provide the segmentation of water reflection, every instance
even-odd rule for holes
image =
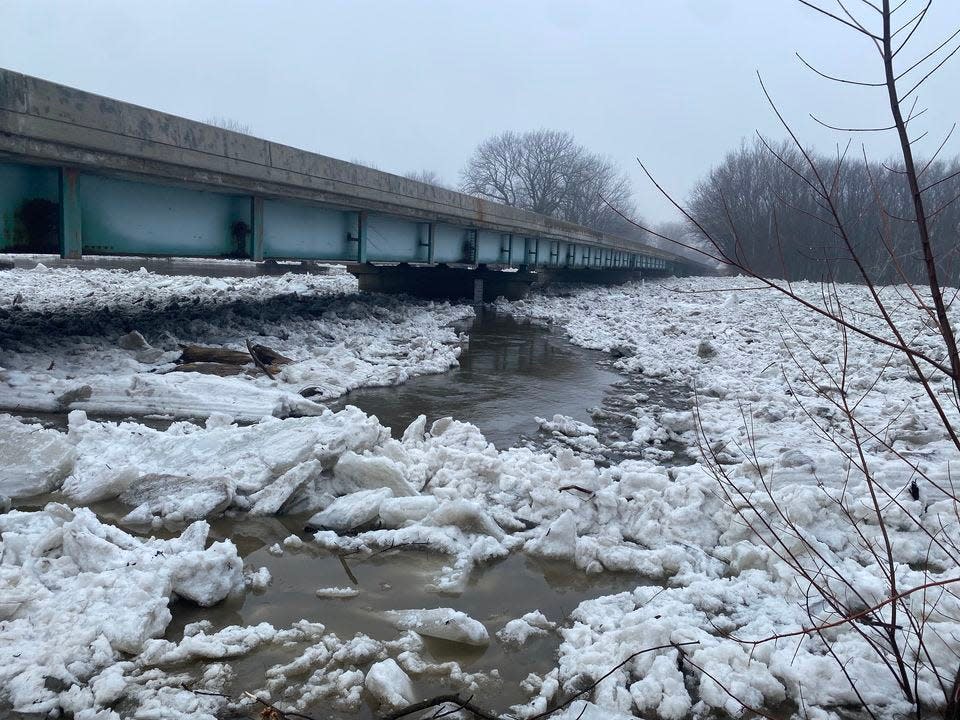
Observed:
[[[534,416],[551,417],[555,414],[567,415],[586,422],[591,422],[587,409],[601,404],[606,390],[622,376],[597,364],[603,354],[574,346],[558,334],[546,328],[489,310],[481,310],[475,319],[461,328],[470,335],[461,355],[459,367],[446,374],[415,377],[397,387],[358,389],[345,397],[336,405],[352,404],[377,417],[397,435],[421,413],[431,421],[446,416],[473,423],[500,449],[512,446],[524,435],[536,430]]]

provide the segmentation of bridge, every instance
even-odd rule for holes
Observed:
[[[543,276],[586,281],[706,270],[691,261],[653,247],[563,221],[358,165],[0,69],[0,252],[54,252],[71,259],[87,255],[125,255],[345,262],[360,279],[361,288],[439,296],[513,295]]]

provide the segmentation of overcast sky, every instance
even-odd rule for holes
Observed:
[[[882,79],[878,55],[870,45],[792,0],[541,0],[479,1],[401,0],[328,2],[319,0],[170,0],[143,2],[136,0],[0,0],[0,66],[194,119],[220,115],[248,124],[256,135],[339,158],[362,160],[394,173],[431,169],[453,184],[473,147],[486,136],[508,129],[554,128],[571,131],[582,143],[617,160],[632,174],[639,210],[652,221],[671,219],[670,209],[642,175],[634,159],[640,156],[668,187],[682,198],[713,164],[757,129],[778,137],[783,134],[757,86],[757,69],[805,142],[827,151],[846,138],[817,127],[806,113],[846,126],[889,123],[884,95],[876,90],[837,86],[810,74],[793,55],[796,50],[826,71],[872,81]],[[917,121],[917,133],[929,129],[932,147],[960,116],[960,55],[925,89],[920,102],[930,111]],[[937,0],[919,40],[924,47],[941,42],[946,29],[960,26],[960,1]],[[894,137],[866,136],[873,155],[892,155]],[[850,7],[873,13],[862,0],[851,0]]]

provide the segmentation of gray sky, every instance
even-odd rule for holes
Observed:
[[[783,134],[762,96],[755,74],[757,69],[805,142],[827,151],[847,137],[821,129],[806,116],[810,111],[840,126],[889,124],[884,95],[876,90],[839,86],[811,75],[794,56],[795,50],[826,71],[872,81],[882,79],[878,54],[869,44],[791,0],[513,0],[455,1],[162,0],[0,0],[0,66],[195,119],[221,115],[249,124],[256,135],[344,159],[358,159],[395,173],[430,168],[452,184],[473,147],[486,136],[508,129],[554,128],[571,131],[584,145],[615,158],[632,174],[640,211],[652,221],[671,219],[670,209],[643,177],[634,159],[639,156],[681,199],[707,170],[756,129],[778,137]],[[931,108],[916,126],[931,132],[925,147],[932,151],[960,113],[960,55],[924,88],[920,104]],[[937,0],[917,48],[937,44],[960,23],[960,1]],[[894,150],[892,134],[861,136],[873,156],[889,156]],[[873,13],[861,0],[850,0],[850,7]],[[960,138],[948,149],[960,154]]]

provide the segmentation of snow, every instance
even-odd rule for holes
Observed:
[[[231,505],[255,514],[275,514],[299,502],[306,511],[319,505],[318,493],[333,481],[323,475],[345,452],[373,447],[389,435],[388,429],[350,405],[337,413],[326,410],[314,417],[265,421],[248,427],[219,421],[202,427],[187,422],[175,423],[165,430],[157,430],[132,422],[94,422],[82,411],[71,411],[67,435],[26,425],[9,416],[0,415],[0,425],[9,428],[9,437],[41,438],[41,446],[53,448],[54,471],[40,483],[24,484],[19,470],[0,481],[0,492],[29,494],[59,489],[74,502],[87,503],[115,498],[132,508],[126,522],[149,522],[155,516],[178,521],[217,515]]]
[[[171,618],[168,603],[177,596],[204,606],[212,605],[243,588],[242,564],[232,543],[224,540],[205,547],[209,528],[203,520],[187,527],[180,536],[168,540],[140,539],[99,521],[90,510],[49,503],[41,512],[12,511],[0,517],[3,551],[0,573],[0,606],[4,615],[0,648],[0,695],[16,712],[51,713],[60,708],[77,711],[112,701],[124,684],[119,674],[125,656],[141,652],[153,639],[162,635]],[[51,689],[49,679],[67,688],[90,685],[94,691],[80,698]]]
[[[729,499],[704,463],[665,470],[628,462],[620,463],[616,505],[603,483],[578,483],[596,491],[591,502],[608,522],[592,528],[583,509],[573,508],[552,523],[548,535],[529,539],[525,549],[552,557],[571,556],[589,572],[593,553],[604,569],[632,567],[666,579],[667,588],[639,588],[633,593],[583,603],[573,614],[573,627],[562,628],[558,680],[572,688],[577,677],[599,677],[637,649],[670,642],[696,641],[689,660],[721,680],[740,700],[759,708],[787,699],[820,709],[859,703],[849,684],[837,681],[838,666],[817,638],[749,646],[730,637],[757,638],[810,625],[804,603],[810,601],[819,620],[835,620],[818,596],[733,510],[737,503],[753,503],[760,516],[777,519],[775,502],[792,524],[781,537],[799,534],[863,596],[857,603],[880,602],[884,596],[883,570],[869,545],[879,532],[864,478],[843,455],[843,421],[831,404],[828,373],[840,377],[837,329],[791,302],[744,279],[697,278],[539,295],[498,308],[559,326],[578,344],[612,353],[621,371],[696,388],[697,425],[688,413],[645,407],[633,439],[639,443],[669,436],[693,448],[708,442],[728,479]],[[944,532],[956,543],[953,503],[940,492],[956,454],[930,404],[924,400],[907,361],[852,334],[847,392],[857,397],[857,419],[892,444],[866,443],[867,460],[882,493],[901,588],[955,574],[955,562],[929,538]],[[652,713],[667,719],[719,709],[737,715],[741,707],[716,682],[690,665],[680,672],[675,652],[646,654],[603,682],[590,699],[608,713]],[[885,717],[907,711],[880,656],[852,628],[842,626],[830,632],[832,646],[866,698]],[[889,334],[863,287],[840,287],[847,316],[881,336]],[[932,337],[916,307],[897,301],[903,289],[882,289],[906,335],[926,350]],[[938,611],[957,602],[937,595],[937,627],[927,629],[935,664],[949,668],[947,637],[960,629]],[[918,689],[925,702],[940,703],[932,674],[921,668]],[[820,285],[798,283],[792,288],[813,303],[822,302]],[[919,504],[904,498],[911,476],[922,486]],[[854,508],[855,531],[838,506]],[[919,461],[923,480],[902,458]],[[790,551],[809,553],[798,537]],[[657,551],[673,546],[672,559]],[[842,596],[845,584],[829,581]],[[697,693],[687,693],[693,675]],[[603,547],[609,537],[619,548]]]

